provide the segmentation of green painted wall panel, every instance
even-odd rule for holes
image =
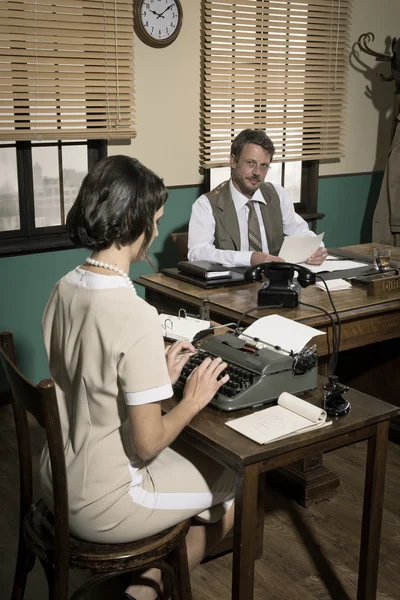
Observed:
[[[10,330],[14,333],[21,370],[35,382],[49,374],[41,334],[41,317],[47,299],[55,283],[67,272],[83,262],[87,252],[83,250],[65,250],[60,251],[27,255],[0,259],[0,279],[1,283],[0,304],[0,330]],[[325,241],[328,246],[334,246],[354,244],[371,241],[371,226],[373,210],[378,197],[382,173],[335,177],[324,177],[319,180],[319,210],[327,215],[324,219],[318,223],[318,232],[325,231]],[[159,237],[153,242],[152,251],[156,264],[161,268],[176,265],[177,256],[174,245],[169,238],[170,233],[176,231],[185,231],[190,217],[191,206],[200,193],[200,187],[171,189],[169,199],[165,207],[165,213],[159,225]],[[145,262],[131,267],[131,276],[135,277],[153,270]],[[4,389],[4,376],[0,370],[0,389]],[[143,291],[138,285],[138,292],[143,296]]]
[[[317,233],[325,232],[324,241],[326,245],[332,247],[371,242],[372,238],[372,220],[375,207],[378,198],[383,176],[383,172],[320,178],[318,193],[318,211],[325,214],[325,218],[317,223]]]

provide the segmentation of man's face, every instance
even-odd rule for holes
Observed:
[[[245,145],[241,153],[237,159],[233,154],[230,158],[231,175],[234,186],[246,197],[251,198],[264,180],[266,176],[271,161],[271,157],[270,153],[260,146],[252,143]]]

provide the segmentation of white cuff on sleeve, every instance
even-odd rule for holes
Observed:
[[[146,390],[139,392],[124,392],[125,400],[125,404],[129,406],[135,406],[155,402],[169,398],[173,395],[173,390],[171,384],[167,384],[160,387],[155,388]]]
[[[251,257],[253,253],[253,251],[235,251],[233,252],[232,253],[234,262],[236,267],[243,267],[243,266],[247,267],[251,265]]]

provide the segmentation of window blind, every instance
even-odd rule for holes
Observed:
[[[133,0],[29,0],[7,1],[0,0],[0,140],[68,140],[135,137],[133,30]]]
[[[264,129],[276,146],[275,161],[325,159],[343,156],[343,134],[345,123],[348,58],[350,47],[351,0],[241,0],[236,2],[227,0],[204,0],[203,14],[202,73],[203,77],[201,154],[203,167],[210,168],[229,164],[230,145],[237,134],[245,128]]]

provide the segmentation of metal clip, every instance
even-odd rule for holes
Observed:
[[[210,315],[209,300],[210,299],[207,298],[203,299],[202,304],[199,308],[199,315],[200,319],[208,321],[210,320]]]

